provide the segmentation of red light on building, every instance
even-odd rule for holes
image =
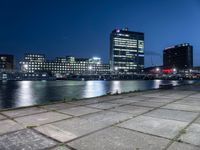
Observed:
[[[163,69],[163,73],[172,73],[173,71],[173,69]]]

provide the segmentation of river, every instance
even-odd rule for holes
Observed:
[[[80,98],[86,98],[100,96],[105,94],[109,92],[114,93],[119,92],[126,92],[139,90],[143,90],[154,89],[159,88],[159,85],[163,83],[171,83],[174,85],[185,83],[192,83],[196,81],[182,81],[181,83],[178,81],[154,80],[133,80],[131,81],[8,81],[6,82],[0,81],[0,108],[11,108],[24,106],[28,106],[50,102],[53,102],[61,100],[69,100],[73,98],[79,99]]]

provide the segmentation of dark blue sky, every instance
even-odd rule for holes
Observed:
[[[22,57],[25,52],[44,53],[50,58],[54,58],[55,56],[72,55],[79,57],[90,57],[95,56],[102,57],[104,62],[108,62],[109,56],[109,34],[113,29],[118,28],[128,27],[130,30],[144,32],[145,34],[145,65],[149,67],[152,63],[156,65],[162,64],[162,50],[166,47],[176,44],[187,42],[191,43],[194,47],[194,65],[200,65],[200,0],[1,0],[0,5],[0,53],[8,53],[16,55],[18,61]]]

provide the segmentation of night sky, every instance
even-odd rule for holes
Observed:
[[[5,53],[14,54],[18,60],[21,59],[26,52],[41,53],[45,54],[51,59],[57,56],[73,55],[77,57],[88,57],[97,56],[102,58],[104,62],[108,62],[109,56],[109,35],[112,30],[116,28],[121,28],[128,27],[129,30],[143,32],[145,33],[145,66],[158,65],[162,64],[162,52],[164,48],[172,45],[187,42],[191,43],[194,47],[194,65],[200,65],[200,0],[0,0],[0,53]]]

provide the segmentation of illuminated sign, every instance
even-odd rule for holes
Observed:
[[[173,71],[173,69],[163,69],[163,73],[172,73]]]

